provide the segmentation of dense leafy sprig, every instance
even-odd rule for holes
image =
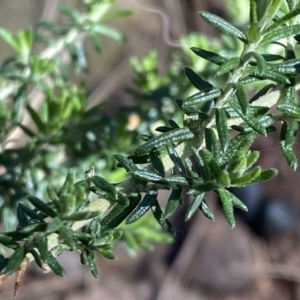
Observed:
[[[168,219],[183,203],[183,190],[190,196],[184,220],[189,220],[198,210],[207,218],[214,220],[214,215],[205,199],[207,193],[213,191],[220,200],[225,218],[231,227],[235,226],[234,209],[248,211],[243,202],[228,190],[232,187],[241,187],[273,178],[278,172],[274,169],[262,169],[257,163],[260,153],[251,149],[251,145],[258,135],[266,136],[280,126],[280,143],[283,155],[293,169],[297,169],[297,159],[293,151],[300,113],[295,91],[299,89],[298,77],[300,61],[294,48],[299,40],[299,1],[266,1],[250,0],[249,24],[241,30],[219,16],[206,12],[199,12],[203,19],[242,46],[241,51],[227,56],[206,49],[192,47],[192,53],[216,67],[208,81],[196,71],[186,66],[185,75],[195,90],[188,95],[176,95],[177,110],[182,118],[171,118],[153,132],[148,127],[147,134],[140,135],[143,141],[139,146],[131,147],[129,153],[114,154],[119,167],[125,170],[128,178],[114,185],[107,177],[88,173],[86,179],[75,183],[72,172],[67,173],[65,182],[60,189],[47,186],[48,201],[44,201],[39,197],[27,195],[27,202],[15,204],[18,222],[17,228],[0,234],[0,243],[14,251],[10,258],[0,256],[0,270],[4,277],[16,271],[21,273],[20,264],[34,260],[43,269],[51,269],[56,275],[64,276],[64,271],[55,257],[65,250],[80,252],[81,263],[89,267],[93,276],[98,277],[95,261],[97,252],[109,259],[115,258],[112,251],[117,240],[122,239],[132,251],[140,247],[149,248],[149,231],[138,232],[138,224],[148,217],[144,215],[149,211],[162,229],[173,236],[176,231]],[[19,125],[28,136],[37,140],[33,147],[26,149],[31,157],[40,152],[45,144],[52,145],[62,144],[63,135],[73,126],[67,123],[72,114],[72,122],[84,119],[83,89],[69,85],[63,64],[58,60],[53,63],[53,57],[63,49],[68,50],[76,71],[86,69],[86,63],[82,43],[74,43],[80,33],[84,32],[91,38],[96,49],[100,50],[102,46],[97,34],[107,35],[121,41],[121,35],[112,28],[97,23],[110,15],[105,12],[113,1],[85,1],[86,7],[85,15],[70,7],[61,7],[59,11],[67,17],[67,23],[60,26],[41,21],[40,26],[51,33],[60,35],[59,41],[53,37],[47,40],[37,32],[36,37],[47,44],[41,55],[33,51],[34,35],[32,30],[23,31],[14,36],[4,29],[0,31],[1,36],[18,54],[3,64],[0,73],[5,83],[0,91],[1,99],[10,96],[17,104],[12,113],[13,121],[6,130]],[[138,84],[143,85],[141,96],[145,99],[154,98],[160,93],[170,96],[171,90],[163,89],[168,81],[167,77],[150,84],[143,72],[143,66],[135,58],[133,62]],[[39,85],[45,96],[40,114],[24,99],[29,84]],[[38,130],[38,135],[20,121],[18,112],[24,106]],[[158,201],[159,190],[171,190],[165,208]],[[156,241],[167,238],[164,234],[155,231],[150,233]],[[271,43],[281,44],[279,53],[272,53]],[[252,83],[256,92],[251,96],[248,88]],[[1,154],[4,162],[10,152],[6,150]],[[14,183],[13,187],[23,191],[21,186]],[[10,174],[15,177],[15,163]],[[43,83],[45,78],[49,78],[51,84]],[[152,93],[142,92],[150,87]],[[156,60],[153,52],[149,59]],[[124,15],[128,12],[121,12],[116,15]]]

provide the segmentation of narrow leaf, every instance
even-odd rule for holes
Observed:
[[[262,58],[263,57],[265,61],[271,61],[284,60],[284,57],[282,55],[274,54],[262,54]]]
[[[295,8],[297,9],[292,10],[288,13],[286,14],[282,17],[278,19],[270,26],[265,30],[265,32],[269,32],[273,30],[283,24],[287,21],[295,17],[300,14],[300,8]]]
[[[17,36],[16,36],[18,44],[19,44],[19,52],[22,57],[23,58],[27,60],[28,60],[30,52],[31,52],[33,41],[33,31],[30,27],[29,29],[22,31],[18,32]]]
[[[241,150],[236,152],[230,161],[227,167],[227,171],[229,172],[231,178],[233,179],[238,178],[245,172],[247,165],[247,153],[243,150]]]
[[[84,184],[75,186],[74,194],[71,196],[76,196],[74,197],[75,199],[76,208],[78,211],[78,206],[79,208],[82,204],[86,202],[87,195],[87,191],[88,183],[85,181],[83,181],[83,183]],[[86,187],[85,185],[86,183]]]
[[[83,211],[85,212],[80,212],[74,213],[70,215],[62,217],[64,218],[64,220],[71,221],[80,221],[92,219],[97,217],[101,215],[101,211]]]
[[[162,163],[161,159],[157,153],[154,153],[150,155],[152,165],[155,171],[157,171],[159,175],[164,176],[165,174],[163,162]]]
[[[25,257],[25,248],[21,246],[20,247],[16,249],[9,259],[7,264],[4,270],[3,274],[5,275],[9,275],[15,272],[21,264]]]
[[[120,31],[115,29],[115,28],[102,24],[96,24],[92,26],[92,31],[103,35],[108,36],[108,37],[120,42],[124,41],[124,37]]]
[[[298,165],[297,157],[296,156],[291,146],[287,146],[283,145],[283,142],[281,142],[281,150],[286,161],[291,168],[295,171],[297,169]]]
[[[284,26],[273,30],[264,35],[261,41],[260,45],[265,45],[279,40],[283,38],[287,38],[288,37],[296,34],[299,33],[300,29],[300,24],[296,24],[298,25]]]
[[[220,174],[221,170],[219,166],[213,156],[211,152],[206,149],[203,149],[202,151],[202,155],[204,163],[205,164],[209,167],[210,173],[212,174],[213,178],[218,178],[219,174]]]
[[[288,78],[282,74],[270,68],[267,69],[266,72],[260,72],[256,67],[254,68],[248,68],[249,73],[250,75],[260,79],[263,80],[271,80],[276,82],[285,84],[289,84],[290,82]],[[245,83],[242,78],[242,80],[238,81],[243,84]]]
[[[119,154],[115,154],[113,155],[115,159],[117,159],[121,167],[126,168],[124,169],[128,172],[133,171],[137,169],[137,167],[132,161],[132,160]]]
[[[135,210],[130,214],[126,220],[127,225],[128,224],[132,223],[138,219],[146,213],[154,203],[155,202],[157,198],[157,194],[158,194],[156,190],[150,190],[144,197]]]
[[[19,248],[19,244],[11,240],[7,240],[2,237],[0,237],[0,244],[8,248],[15,250]],[[21,239],[23,238],[27,238],[27,236],[22,236]]]
[[[20,227],[24,227],[28,225],[29,223],[28,219],[26,215],[23,211],[19,205],[18,205],[16,213],[17,213],[18,224],[18,228]]]
[[[59,229],[63,224],[61,220],[58,217],[54,217],[56,218],[52,218],[54,219],[52,220],[47,224],[47,228],[46,232],[51,233],[56,231],[59,230]]]
[[[47,261],[47,263],[48,265],[55,274],[61,277],[64,277],[65,275],[65,271],[62,266],[58,263],[57,259],[56,259],[50,252]]]
[[[63,243],[70,247],[71,250],[74,251],[77,249],[76,244],[72,234],[72,231],[65,226],[61,226],[59,229],[59,235],[60,237],[63,241]]]
[[[181,127],[173,120],[168,120],[168,122],[173,129],[177,129]]]
[[[61,195],[66,195],[72,193],[74,189],[74,175],[72,171],[69,171],[67,175],[64,183],[60,192]]]
[[[219,55],[219,54],[202,49],[194,47],[192,47],[191,50],[197,55],[213,63],[218,65],[222,65],[227,59],[226,58]]]
[[[282,74],[298,74],[300,71],[300,59],[288,59],[290,60],[285,60],[284,62],[276,64],[268,64],[268,68],[267,72],[272,71],[278,72]]]
[[[198,104],[206,102],[215,99],[221,95],[221,90],[216,88],[206,91],[199,92],[193,95],[188,97],[183,103],[182,107],[191,106],[198,105]]]
[[[19,232],[24,233],[29,233],[40,232],[44,232],[46,230],[47,226],[47,224],[45,223],[34,223],[23,227],[19,230]]]
[[[199,207],[204,197],[205,193],[201,193],[201,194],[196,195],[192,201],[190,203],[187,209],[185,216],[185,221],[188,221],[194,214]]]
[[[233,202],[232,204],[230,193],[226,190],[222,188],[217,190],[218,192],[218,194],[222,203],[222,206],[225,217],[227,221],[231,227],[232,229],[235,225],[234,213],[233,206]]]
[[[38,135],[31,130],[31,129],[24,125],[20,123],[20,124],[17,125],[25,132],[23,133],[25,133],[31,138],[37,137],[35,136]]]
[[[261,171],[262,173],[262,168],[259,166],[255,167],[255,168],[238,178],[232,179],[232,186],[237,187],[241,187],[252,184],[252,183],[256,182],[257,178],[259,178]]]
[[[277,176],[278,172],[279,171],[273,168],[272,168],[265,170],[261,171],[260,175],[253,181],[253,183],[262,181],[266,181],[271,179]]]
[[[181,175],[182,173],[183,177],[186,173],[186,170],[184,165],[181,159],[176,151],[173,146],[169,146],[168,144],[167,149],[168,153],[170,158],[174,164],[178,169]]]
[[[291,121],[284,135],[281,134],[281,139],[284,139],[285,145],[286,146],[293,146],[293,145],[295,142],[297,132],[298,128],[298,122],[294,120],[292,121]],[[286,122],[283,123],[286,124]]]
[[[99,238],[101,233],[101,225],[98,219],[94,219],[90,222],[87,232],[89,233],[97,238]]]
[[[56,210],[59,211],[60,211],[60,206],[57,194],[53,187],[50,185],[48,185],[47,190],[47,194],[49,198],[52,202],[54,205]]]
[[[246,116],[241,110],[239,106],[236,102],[237,101],[232,100],[231,102],[230,100],[230,105],[236,112],[244,121],[247,125],[251,127],[252,129],[258,133],[266,136],[266,132],[267,134],[265,127],[256,119],[258,118],[253,115],[248,114]]]
[[[99,176],[95,175],[90,178],[92,182],[93,182],[95,186],[112,196],[115,200],[116,201],[118,201],[118,194],[114,186],[108,182],[108,181],[103,178]]]
[[[160,127],[156,127],[155,130],[155,131],[165,133],[163,132],[168,132],[172,130],[172,128],[167,126],[158,126]]]
[[[40,255],[35,249],[31,249],[30,252],[34,258],[37,265],[39,267],[42,269],[43,269],[43,262]]]
[[[264,1],[266,2],[266,6],[263,17],[264,20],[263,21],[268,23],[275,18],[276,14],[280,8],[281,4],[282,4],[282,0],[274,0],[270,1]],[[259,2],[265,2],[260,0]]]
[[[257,1],[255,0],[250,0],[249,3],[250,1],[250,6],[249,15],[250,23],[253,24],[251,23],[256,23],[258,21],[257,14]]]
[[[253,141],[256,136],[255,134],[251,133],[241,133],[230,140],[226,153],[222,155],[220,164],[221,163],[225,163],[231,160],[231,159],[235,154],[236,152],[240,150],[244,150],[244,151],[248,150]]]
[[[225,152],[228,146],[229,140],[229,135],[227,122],[227,118],[226,113],[224,109],[220,108],[215,110],[216,120],[216,127],[221,146],[222,151]]]
[[[267,68],[267,63],[266,65],[265,58],[263,56],[258,53],[253,51],[254,52],[249,52],[249,56],[250,54],[255,59],[257,64],[258,70],[260,73],[264,73],[265,72]]]
[[[181,197],[182,189],[179,187],[175,187],[177,188],[173,188],[171,193],[168,199],[167,204],[165,210],[165,214],[166,218],[170,217],[176,210],[181,203]]]
[[[80,256],[80,261],[82,265],[87,265],[88,263],[86,251],[81,251]]]
[[[191,69],[186,67],[185,70],[186,75],[191,83],[199,90],[202,91],[200,90],[212,89],[213,87],[210,83],[204,80],[199,76]]]
[[[257,163],[257,161],[260,156],[260,152],[258,151],[254,151],[252,152],[248,155],[247,156],[247,160],[246,169],[249,169],[256,161]]]
[[[131,10],[123,9],[119,9],[121,10],[111,11],[113,12],[108,12],[106,13],[104,18],[101,20],[106,20],[114,18],[124,17],[129,16],[133,14],[133,11]]]
[[[285,50],[285,61],[292,60],[292,59],[296,59],[296,55],[295,50],[291,48],[293,46],[288,46],[290,47],[286,47]]]
[[[140,202],[141,196],[140,194],[131,194],[133,195],[129,195],[129,205],[126,207],[123,206],[118,204],[109,212],[109,214],[104,217],[101,221],[101,226],[103,231],[110,230],[115,228],[119,225],[125,220],[138,204]]]
[[[14,37],[9,31],[4,28],[0,28],[0,37],[11,47],[17,52],[19,52],[19,45]]]
[[[182,142],[183,141],[194,138],[195,134],[193,133],[189,127],[182,127],[184,128],[173,129],[172,131],[164,133],[158,136],[151,139],[143,144],[137,148],[136,149],[134,153],[137,156],[141,156],[146,155],[150,153],[154,150],[159,148],[164,147],[169,144]]]
[[[264,1],[258,1],[256,0],[257,6],[257,15],[258,21],[261,21],[265,14],[268,6],[268,1],[262,0]],[[269,19],[268,21],[270,21]]]
[[[188,171],[188,175],[193,178],[198,178],[198,174],[197,173],[194,169],[193,163],[192,162],[190,158],[188,156],[186,159],[185,157],[186,166]]]
[[[211,128],[205,128],[205,142],[207,150],[210,151],[216,161],[218,161],[220,156],[220,151],[219,142],[215,133],[215,131]]]
[[[179,186],[183,187],[185,186],[189,186],[190,182],[189,178],[183,176],[177,175],[172,175],[168,177],[164,177],[162,181],[168,183],[169,186],[174,187]]]
[[[59,5],[58,7],[58,11],[62,14],[63,14],[69,17],[74,22],[79,24],[81,21],[81,16],[80,12],[76,9],[72,7],[70,7],[66,5]]]
[[[227,190],[226,190],[230,195],[233,207],[239,209],[239,210],[247,212],[248,210],[247,206],[238,198],[233,194]]]
[[[229,172],[226,170],[221,170],[221,171],[216,179],[219,187],[229,187],[231,183],[231,180]]]
[[[75,195],[70,194],[68,195],[61,195],[60,198],[60,213],[66,216],[73,213],[76,209],[76,199]]]
[[[236,95],[239,103],[241,107],[242,112],[245,114],[247,114],[249,105],[248,98],[246,94],[242,85],[242,84],[237,83],[236,86]]]
[[[40,236],[36,236],[37,244],[37,248],[40,254],[42,261],[47,264],[48,263],[49,253],[48,248],[47,239],[45,235],[38,235]]]
[[[123,233],[123,231],[119,230],[114,230],[113,233],[113,241],[117,241],[118,240],[122,237]]]
[[[166,218],[157,200],[156,200],[152,206],[151,204],[151,208],[153,215],[161,227],[165,230],[173,235],[175,234],[175,231],[173,227],[169,221]]]
[[[42,29],[44,29],[50,32],[55,34],[60,35],[64,34],[65,28],[63,28],[63,26],[53,23],[43,20],[39,20],[37,23],[38,27]]]
[[[269,90],[275,87],[275,85],[273,84],[269,84],[265,86],[258,91],[249,101],[249,103],[251,103],[257,100],[262,96],[266,94]]]
[[[27,196],[28,200],[30,201],[32,205],[42,212],[49,216],[53,218],[57,216],[56,212],[45,203],[41,200],[36,197],[31,196]]]
[[[195,147],[192,147],[191,149],[197,161],[199,169],[200,169],[200,173],[204,180],[204,181],[208,181],[212,178],[211,177],[210,171],[208,167],[204,162],[203,159],[200,155],[198,151]]]
[[[294,10],[296,7],[298,3],[298,1],[296,0],[286,0],[287,3],[290,11]]]
[[[242,77],[241,80],[240,78],[238,82],[244,85],[255,82],[262,80],[263,79],[258,78],[260,77],[252,76],[244,76],[246,77]]]
[[[106,258],[111,260],[115,260],[116,258],[114,254],[110,251],[106,250],[100,248],[98,251],[102,256]]]
[[[30,104],[28,104],[27,103],[26,108],[32,120],[36,126],[40,133],[46,133],[46,126],[41,119],[38,113],[32,108]]]
[[[288,104],[282,103],[284,104],[279,104],[277,107],[277,109],[288,115],[289,117],[297,119],[300,119],[300,108],[292,104]]]
[[[204,199],[203,200],[200,205],[199,208],[201,212],[202,212],[205,217],[213,221],[214,221],[214,216],[213,212],[212,212]]]
[[[160,181],[164,178],[163,177],[153,172],[152,172],[141,170],[137,171],[133,171],[129,172],[129,175],[133,178],[139,181],[152,182]]]
[[[204,20],[208,22],[210,24],[224,33],[227,34],[231,35],[243,41],[246,41],[247,39],[244,33],[223,19],[216,15],[212,14],[211,13],[202,11],[200,14]]]
[[[35,211],[27,207],[21,203],[18,203],[18,208],[19,206],[21,210],[29,217],[34,220],[43,221],[43,216],[40,216],[42,215],[35,212]]]
[[[224,62],[217,70],[215,74],[215,77],[217,77],[225,74],[231,71],[239,66],[241,62],[239,57],[233,57]]]
[[[298,163],[297,158],[292,148],[295,142],[297,132],[298,128],[298,122],[296,121],[291,121],[289,126],[288,127],[286,122],[283,123],[281,130],[280,139],[282,140],[280,144],[281,144],[281,149],[284,156],[286,160],[290,167],[296,170],[298,166]]]
[[[96,51],[101,52],[103,48],[103,45],[100,37],[99,34],[90,31],[88,34]]]

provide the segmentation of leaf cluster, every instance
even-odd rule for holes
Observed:
[[[4,110],[0,116],[5,133],[18,126],[32,139],[23,150],[4,150],[0,155],[0,161],[8,171],[0,177],[3,187],[14,187],[18,224],[16,230],[8,230],[0,235],[0,243],[14,251],[10,258],[0,257],[1,273],[7,276],[16,271],[25,258],[30,261],[34,259],[41,268],[51,268],[57,275],[64,276],[64,271],[55,258],[62,250],[79,251],[82,264],[87,265],[94,276],[98,276],[95,260],[97,252],[109,259],[114,259],[113,248],[123,231],[122,239],[131,255],[139,248],[150,249],[154,241],[170,241],[176,232],[169,219],[187,200],[186,221],[198,211],[208,219],[214,220],[214,214],[207,199],[207,193],[212,192],[219,198],[226,219],[231,227],[235,226],[234,209],[247,211],[246,205],[229,191],[231,187],[242,187],[258,182],[271,179],[278,174],[276,169],[263,169],[258,163],[260,152],[251,150],[252,142],[260,135],[267,136],[280,128],[280,145],[284,157],[291,168],[297,169],[297,159],[293,151],[300,113],[296,92],[299,88],[300,61],[295,50],[299,40],[299,1],[267,1],[249,0],[249,23],[240,28],[217,15],[207,12],[200,12],[200,16],[208,23],[220,31],[224,40],[233,41],[238,47],[223,52],[205,47],[192,47],[193,61],[198,60],[211,67],[211,73],[199,73],[197,68],[186,67],[183,75],[178,72],[180,68],[170,68],[165,76],[159,74],[157,55],[153,51],[143,60],[133,59],[134,80],[139,89],[130,90],[139,108],[135,114],[141,119],[131,132],[140,134],[141,143],[132,145],[133,135],[121,128],[127,127],[123,117],[118,124],[100,113],[102,105],[85,113],[85,88],[69,84],[70,73],[57,54],[64,49],[69,53],[73,63],[72,73],[87,70],[87,64],[83,44],[77,37],[83,33],[90,37],[96,49],[101,51],[102,45],[98,35],[107,35],[119,41],[123,38],[117,31],[99,22],[111,17],[126,15],[127,10],[113,14],[106,12],[113,1],[85,1],[84,13],[72,8],[63,6],[59,9],[63,16],[64,24],[52,24],[41,21],[39,26],[49,33],[50,38],[32,30],[23,31],[14,36],[3,28],[0,35],[16,52],[16,56],[4,62],[0,69],[0,77],[13,88],[0,88],[0,99],[4,95],[13,99],[13,111]],[[64,169],[65,182],[61,188],[51,187],[45,175],[47,197],[40,191],[37,176],[39,168],[45,161],[36,162],[35,172],[28,171],[30,161],[39,154],[50,155],[45,146],[63,147],[73,156],[102,152],[108,170],[98,175],[88,174],[85,180],[74,182],[74,175]],[[40,89],[45,97],[39,111],[28,102],[28,90],[31,83]],[[26,109],[37,130],[33,130],[20,122],[19,112],[22,108]],[[127,174],[127,179],[115,184],[110,173],[118,172],[113,162]],[[170,194],[165,207],[158,201],[159,190],[169,190]],[[112,136],[120,131],[120,144],[113,148],[118,154],[111,155]],[[38,41],[46,47],[40,54],[35,53],[33,44]],[[151,228],[154,219],[164,233]],[[173,111],[164,112],[165,99]],[[151,122],[161,121],[155,130],[151,130]],[[26,188],[29,177],[34,184],[32,189]],[[40,168],[46,173],[52,173],[48,165]],[[278,53],[273,52],[272,44],[278,45]],[[189,59],[177,57],[176,63]],[[148,222],[149,214],[152,221]]]

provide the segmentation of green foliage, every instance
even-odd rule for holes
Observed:
[[[101,36],[107,36],[120,42],[124,38],[117,30],[103,23],[107,19],[129,15],[128,11],[109,12],[114,0],[99,1],[85,0],[83,11],[60,5],[59,11],[67,22],[56,24],[40,21],[36,30],[30,29],[21,31],[15,35],[2,28],[0,36],[14,51],[14,56],[4,61],[0,68],[0,142],[1,146],[0,163],[3,171],[0,176],[0,188],[1,220],[4,230],[0,235],[1,252],[0,263],[1,275],[7,276],[19,270],[22,262],[35,260],[39,267],[49,269],[59,276],[64,276],[64,270],[55,257],[63,251],[77,251],[80,255],[81,263],[89,268],[93,276],[97,278],[96,254],[114,260],[113,248],[119,239],[130,255],[135,255],[139,249],[152,249],[155,242],[171,242],[176,231],[168,219],[183,205],[183,190],[189,195],[185,218],[186,222],[199,212],[210,220],[214,220],[214,215],[205,199],[207,192],[213,192],[220,200],[225,218],[231,227],[235,226],[234,209],[247,211],[247,207],[227,189],[234,187],[242,187],[275,177],[278,171],[272,168],[264,170],[257,163],[260,153],[251,149],[251,144],[260,135],[266,136],[281,125],[280,144],[284,158],[292,169],[297,169],[297,159],[293,151],[300,113],[296,92],[299,88],[298,76],[300,60],[297,56],[299,2],[295,1],[262,1],[250,0],[249,22],[245,24],[233,24],[210,12],[199,12],[202,18],[222,33],[221,42],[202,35],[192,35],[182,39],[183,52],[174,54],[171,66],[163,76],[159,72],[157,52],[151,50],[144,59],[131,58],[135,88],[128,90],[136,104],[112,118],[104,113],[104,103],[86,111],[87,93],[84,86],[73,83],[76,74],[88,70],[88,64],[83,41],[79,37],[84,33],[99,52],[103,48]],[[4,147],[12,131],[18,127],[28,136],[28,142],[17,148]],[[29,100],[31,87],[42,94],[41,106],[35,106]],[[160,190],[168,190],[170,194],[164,208],[158,200]],[[28,114],[33,127],[21,121],[24,110]],[[281,49],[275,54],[270,45],[280,40]],[[71,66],[60,58],[63,50],[71,60]],[[130,116],[138,119],[137,125],[129,126]],[[187,46],[191,41],[197,44],[188,53]],[[35,46],[42,43],[43,49],[37,54]],[[136,143],[137,134],[142,138]],[[181,70],[187,64],[184,75]],[[78,172],[76,177],[71,167]],[[153,131],[153,123],[158,125]]]

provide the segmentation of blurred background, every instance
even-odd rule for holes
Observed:
[[[252,147],[262,151],[260,162],[265,168],[276,167],[280,172],[276,179],[263,185],[255,185],[243,190],[234,191],[249,207],[249,214],[237,214],[237,226],[231,230],[221,212],[216,199],[210,199],[216,219],[213,223],[198,214],[190,222],[184,223],[184,209],[172,219],[177,232],[174,243],[170,245],[157,245],[152,252],[139,251],[133,258],[119,245],[115,252],[118,260],[112,261],[98,257],[100,275],[97,281],[81,265],[77,254],[70,253],[61,256],[60,260],[67,273],[67,277],[62,279],[50,274],[44,274],[32,265],[25,278],[17,299],[72,300],[78,299],[163,300],[168,299],[203,300],[222,299],[226,300],[243,299],[276,299],[285,300],[300,299],[300,249],[299,218],[300,204],[298,193],[299,171],[293,172],[284,161],[278,147],[278,133],[272,133],[271,137],[258,139]],[[206,10],[224,17],[240,27],[247,19],[247,1],[195,0],[118,0],[114,6],[134,10],[134,15],[109,22],[124,33],[126,40],[121,46],[112,40],[104,39],[104,51],[99,56],[87,42],[87,50],[90,67],[86,73],[77,77],[76,81],[85,83],[89,93],[88,108],[104,103],[107,116],[117,119],[121,110],[145,104],[135,100],[151,89],[148,116],[157,125],[159,119],[151,115],[152,107],[160,103],[167,112],[174,107],[170,103],[182,90],[187,94],[191,92],[186,81],[174,84],[166,79],[167,92],[159,85],[165,80],[164,75],[182,78],[185,65],[203,73],[210,71],[190,52],[189,47],[205,47],[212,51],[223,43],[226,54],[235,53],[241,48],[230,41],[225,41],[197,15],[197,11]],[[53,21],[57,18],[56,9],[57,4],[80,5],[80,0],[1,0],[0,5],[0,26],[16,32],[33,24],[42,17]],[[0,299],[11,299],[14,282],[12,278],[0,286]],[[10,49],[1,43],[0,60],[10,55]],[[141,120],[132,116],[127,125],[142,126]],[[138,77],[140,69],[150,75],[142,80]],[[296,142],[295,151],[299,157],[300,147]],[[165,201],[166,196],[161,194],[161,202]]]

